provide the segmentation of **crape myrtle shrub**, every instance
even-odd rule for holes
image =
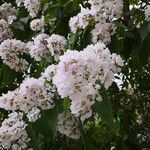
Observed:
[[[0,149],[5,150],[19,150],[23,149],[44,150],[81,150],[106,150],[111,149],[124,150],[141,149],[145,150],[150,148],[150,111],[150,58],[150,0],[91,0],[87,1],[83,0],[18,0],[14,1],[8,0],[1,0],[0,3],[0,100]]]

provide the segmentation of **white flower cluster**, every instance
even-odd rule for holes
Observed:
[[[114,19],[120,18],[123,10],[123,0],[111,0],[113,1],[107,0],[89,0],[89,2],[91,5],[91,10],[95,11],[97,16],[96,18],[96,19],[100,20],[97,17],[102,18],[108,19],[108,20],[112,21]]]
[[[29,50],[30,48],[30,52],[29,52],[31,57],[35,59],[37,61],[41,61],[42,58],[47,58],[49,53],[48,49],[47,48],[47,40],[49,36],[49,35],[42,33],[40,34],[38,34],[34,39],[33,37],[33,42],[30,42],[28,45]]]
[[[28,50],[25,43],[20,41],[21,40],[10,39],[6,39],[8,40],[4,40],[0,45],[0,54],[1,58],[5,64],[9,66],[11,69],[15,69],[17,71],[22,71],[27,69],[28,62],[24,59],[23,58],[19,58],[18,54],[19,55],[23,55],[23,54],[28,52]]]
[[[111,40],[111,36],[115,33],[115,29],[116,29],[114,25],[112,23],[108,23],[104,20],[96,24],[94,29],[91,31],[92,37],[92,41],[93,43],[97,43],[97,41],[101,41],[105,43],[106,44],[108,44]]]
[[[110,49],[106,48],[105,44],[99,43],[95,45],[90,45],[82,51],[78,52],[79,51],[72,51],[68,50],[63,56],[60,56],[60,61],[57,67],[56,72],[56,73],[53,79],[53,83],[56,85],[58,93],[63,98],[68,96],[71,100],[71,104],[70,108],[72,113],[76,116],[80,116],[82,121],[83,120],[84,120],[92,115],[92,111],[91,106],[95,103],[95,99],[100,101],[101,100],[101,96],[99,91],[102,83],[106,89],[111,85],[113,81],[114,75],[116,72],[120,71],[120,67],[123,66],[123,62],[120,56],[115,54],[111,55],[109,50]]]
[[[16,19],[17,14],[17,10],[13,7],[11,3],[5,3],[7,2],[3,3],[0,7],[0,19],[4,19],[5,20],[10,24],[15,20],[13,19]]]
[[[80,13],[77,14],[79,15],[70,18],[69,25],[71,29],[72,32],[76,32],[78,28],[79,29],[85,29],[89,24],[91,20],[92,22],[92,18],[94,21],[94,14],[96,13],[91,10],[87,8],[83,8],[81,5],[81,9]]]
[[[3,108],[7,110],[13,110],[11,111],[19,110],[24,112],[27,114],[27,118],[28,118],[30,122],[35,122],[39,117],[40,119],[40,110],[52,109],[54,106],[53,98],[53,94],[44,84],[41,80],[27,77],[21,84],[19,88],[14,91],[10,92],[6,93],[8,94],[3,94],[0,98],[0,108]]]
[[[66,41],[65,37],[59,35],[53,34],[47,39],[48,46],[47,44],[47,46],[52,56],[54,56],[55,61],[58,61],[59,56],[65,52],[66,50],[67,41]]]
[[[43,57],[44,58],[48,60],[49,58],[49,56],[53,56],[56,62],[57,60],[58,62],[58,57],[62,54],[63,54],[66,49],[65,50],[66,46],[66,39],[63,37],[59,35],[52,34],[51,36],[50,36],[46,34],[42,33],[38,35],[32,40],[34,40],[33,43],[31,41],[28,45],[29,49],[30,49],[30,53],[31,57],[35,59],[36,61],[40,61]]]
[[[53,94],[47,87],[45,87],[44,83],[38,79],[30,78],[26,78],[20,86],[18,91],[20,94],[22,98],[22,107],[20,103],[19,109],[23,111],[28,114],[29,121],[34,121],[38,119],[32,118],[36,115],[32,114],[34,113],[38,114],[36,113],[41,112],[37,109],[39,108],[43,109],[41,110],[52,109],[54,107]]]
[[[7,23],[4,19],[0,19],[0,43],[5,40],[7,39],[11,39],[13,35],[13,34],[9,26],[8,21]]]
[[[123,1],[121,0],[112,0],[114,1],[106,0],[89,0],[90,5],[91,3],[91,8],[83,8],[81,5],[81,10],[79,14],[78,15],[71,18],[69,24],[70,27],[72,32],[76,32],[78,28],[79,29],[84,29],[89,25],[91,21],[95,21],[95,26],[93,30],[91,31],[92,37],[92,42],[94,43],[99,42],[99,41],[104,43],[107,44],[109,43],[111,39],[111,34],[112,36],[115,32],[115,28],[116,29],[113,24],[112,21],[120,17],[122,13],[123,5]]]
[[[62,134],[67,135],[65,136],[70,137],[74,139],[79,139],[80,137],[80,131],[78,125],[78,123],[74,115],[73,115],[68,111],[69,112],[64,112],[58,115],[58,121],[57,125],[58,127],[58,131]]]
[[[23,150],[27,149],[27,145],[30,140],[28,137],[26,130],[26,128],[27,124],[22,120],[23,118],[23,114],[21,113],[14,112],[10,114],[9,114],[7,119],[4,120],[1,125],[0,130],[0,144],[2,149],[21,150]]]
[[[12,39],[13,34],[9,26],[16,18],[17,14],[17,10],[13,7],[11,3],[5,3],[7,2],[3,3],[0,7],[0,43],[5,40],[8,39]]]
[[[49,65],[42,74],[40,78],[38,79],[43,82],[44,82],[45,86],[52,92],[55,93],[56,91],[56,86],[52,84],[52,81],[54,76],[56,72],[56,67],[58,66],[51,64],[53,65]]]
[[[38,13],[39,13],[40,5],[40,0],[24,0],[23,2],[26,9],[28,10],[29,14],[32,18],[37,17]]]
[[[44,73],[42,73],[42,75],[39,79],[43,81],[46,81],[44,80],[48,81],[52,81],[53,78],[56,72],[56,65],[53,65],[53,64],[49,66],[45,69]]]
[[[30,28],[34,31],[44,31],[44,17],[43,17],[39,19],[36,19],[32,20],[30,24]]]
[[[145,10],[145,19],[148,21],[150,21],[150,6],[149,4]]]
[[[17,90],[13,91],[8,91],[7,94],[2,94],[2,96],[0,98],[0,108],[2,108],[6,110],[10,110],[14,111],[18,109],[19,106],[17,100],[18,102],[18,94]]]

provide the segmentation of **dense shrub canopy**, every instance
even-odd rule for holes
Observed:
[[[8,0],[2,0],[0,3],[0,118],[1,122],[0,133],[0,149],[17,150],[27,149],[40,150],[96,150],[114,149],[119,150],[145,150],[150,148],[150,89],[150,4],[149,0],[18,0],[14,1]]]

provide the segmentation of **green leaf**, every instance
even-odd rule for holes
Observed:
[[[126,31],[128,32],[123,32],[126,37],[130,38],[135,39],[135,37],[133,33],[131,32]]]
[[[139,55],[140,61],[142,65],[148,63],[148,60],[150,56],[150,33],[148,34],[147,34],[146,38],[144,40],[141,45],[140,52],[139,50]]]
[[[49,141],[51,141],[54,145],[55,139],[55,138],[57,131],[57,118],[60,108],[60,101],[58,101],[54,104],[56,105],[55,108],[48,110],[42,111],[41,116],[41,118],[35,122],[34,126],[36,130],[37,131],[42,135]]]
[[[150,31],[150,23],[146,22],[145,21],[141,27],[140,34],[142,41],[143,42],[147,36]]]
[[[63,108],[65,111],[69,109],[70,105],[70,99],[67,97],[65,97],[63,101]]]
[[[54,110],[56,109],[52,110],[42,111],[41,117],[40,119],[36,121],[35,125],[34,125],[36,130],[42,134],[42,135],[48,139],[51,139],[54,134],[56,131],[55,132],[56,128],[55,130],[57,117],[57,112]]]
[[[82,49],[88,46],[89,44],[90,42],[91,44],[91,37],[92,39],[90,31],[93,29],[94,24],[91,24],[87,26],[82,33],[81,39],[80,42],[80,48]]]
[[[24,17],[19,20],[19,21],[25,24],[27,24],[29,19],[29,17]]]
[[[24,24],[23,26],[22,22],[14,22],[12,25],[13,28],[18,29],[24,31]]]
[[[130,30],[129,29],[128,27],[123,24],[124,23],[117,21],[112,22],[114,23],[116,27],[124,29],[126,31]]]
[[[65,3],[63,13],[64,16],[69,16],[73,13],[79,10],[80,10],[80,6],[78,5],[82,2],[79,0],[75,0],[71,1],[73,0],[69,0]]]
[[[78,39],[79,35],[79,33],[77,32],[75,33],[71,33],[70,32],[68,41],[69,49],[74,49],[75,47],[75,45]]]
[[[37,136],[34,128],[32,123],[29,123],[27,127],[27,130],[28,134],[31,139],[30,144],[31,142],[31,147],[35,150],[39,150],[39,144]]]
[[[95,112],[96,112],[102,117],[103,121],[107,123],[107,125],[111,128],[113,128],[114,124],[113,126],[113,113],[111,103],[108,97],[106,89],[102,86],[101,91],[101,93],[103,100],[104,101],[100,102],[94,104],[94,108]]]
[[[7,85],[12,85],[12,84],[14,81],[16,77],[16,75],[15,77],[16,72],[8,67],[7,65],[3,64],[2,65],[0,79],[0,86],[5,87],[9,86]]]

